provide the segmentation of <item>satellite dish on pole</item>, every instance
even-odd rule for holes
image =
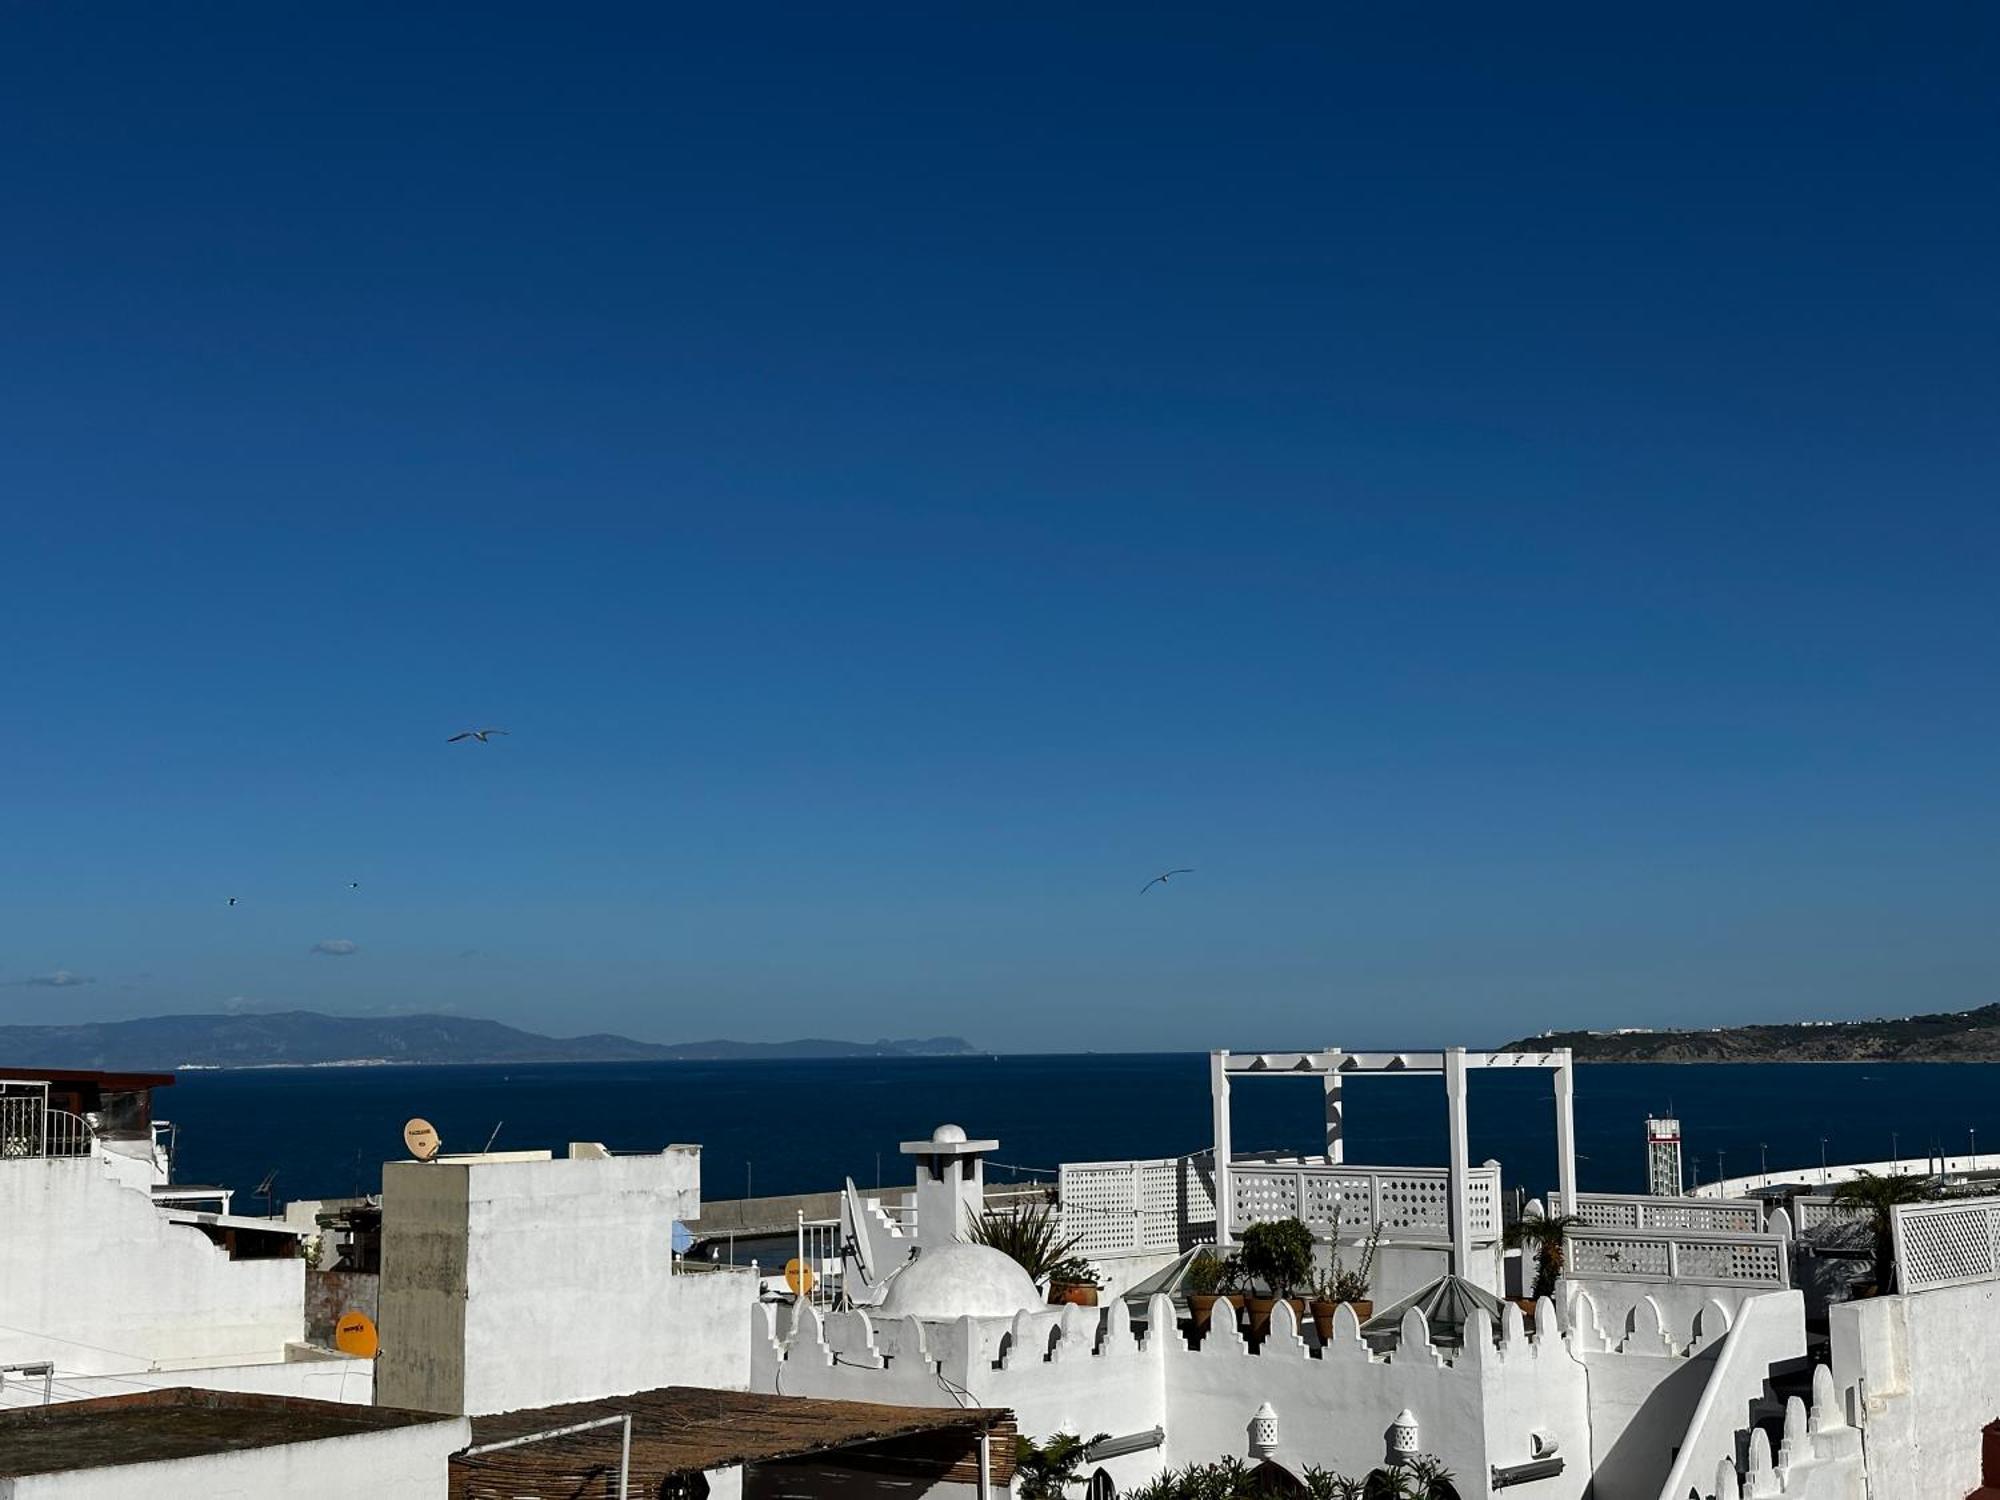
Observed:
[[[810,1295],[816,1280],[815,1274],[809,1265],[796,1256],[787,1261],[784,1276],[786,1285],[794,1294],[802,1297]]]
[[[421,1161],[429,1161],[435,1158],[440,1148],[441,1142],[437,1130],[426,1120],[420,1117],[409,1119],[404,1128],[403,1137],[406,1148],[414,1159]]]
[[[375,1323],[367,1314],[358,1310],[349,1310],[336,1323],[334,1342],[336,1349],[352,1357],[373,1359],[379,1350],[379,1336]]]

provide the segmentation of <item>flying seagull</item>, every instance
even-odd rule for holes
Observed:
[[[232,896],[227,899],[227,905],[233,907],[237,905],[237,897]]]
[[[1154,885],[1167,883],[1172,876],[1193,872],[1192,867],[1170,870],[1159,875],[1142,887],[1141,894],[1145,894]]]
[[[497,728],[484,729],[463,731],[447,738],[447,743],[455,743],[470,739],[483,743],[488,742],[491,735],[507,735],[508,731]]]
[[[347,884],[349,889],[359,889],[360,883],[357,881],[351,881]]]

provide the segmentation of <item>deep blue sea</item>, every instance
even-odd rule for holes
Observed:
[[[1207,1057],[1203,1054],[1118,1054],[856,1061],[358,1067],[183,1073],[155,1107],[179,1126],[177,1179],[235,1186],[243,1211],[260,1212],[249,1191],[274,1169],[277,1200],[379,1191],[381,1162],[400,1157],[403,1121],[420,1114],[439,1127],[447,1151],[479,1150],[496,1131],[498,1148],[555,1147],[580,1139],[636,1150],[689,1141],[703,1144],[704,1196],[713,1199],[831,1189],[850,1175],[863,1187],[911,1180],[896,1146],[948,1120],[1001,1142],[989,1180],[1052,1170],[1058,1162],[1174,1155],[1211,1144]],[[1579,1177],[1586,1188],[1629,1192],[1643,1189],[1643,1118],[1650,1112],[1676,1112],[1701,1178],[1755,1172],[1764,1148],[1772,1168],[1817,1164],[1822,1136],[1831,1161],[1924,1155],[1936,1141],[1959,1154],[1973,1129],[1991,1150],[2000,1150],[2000,1064],[1583,1065],[1577,1071]],[[1507,1183],[1541,1195],[1555,1180],[1551,1081],[1539,1072],[1473,1074],[1469,1110],[1473,1160],[1500,1159]],[[1348,1160],[1372,1164],[1442,1164],[1446,1145],[1441,1079],[1371,1076],[1347,1085]],[[1319,1150],[1321,1102],[1317,1079],[1263,1078],[1237,1082],[1233,1118],[1236,1149]]]

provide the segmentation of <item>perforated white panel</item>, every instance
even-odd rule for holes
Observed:
[[[2000,1276],[2000,1197],[1896,1206],[1892,1218],[1900,1291],[1911,1292],[1990,1279]]]

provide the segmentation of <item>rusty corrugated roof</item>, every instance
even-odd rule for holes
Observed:
[[[927,1438],[942,1440],[901,1446],[912,1449],[909,1461],[938,1468],[951,1468],[986,1430],[1005,1440],[993,1443],[994,1483],[1003,1485],[1012,1474],[1014,1421],[1006,1409],[898,1406],[685,1387],[667,1387],[628,1395],[472,1418],[474,1447],[629,1413],[632,1418],[631,1474],[635,1493],[653,1495],[676,1477],[748,1463],[773,1462]],[[594,1497],[617,1472],[622,1434],[617,1425],[483,1454],[463,1454],[452,1459],[452,1500],[475,1500],[533,1492]],[[872,1454],[877,1462],[894,1455]]]

